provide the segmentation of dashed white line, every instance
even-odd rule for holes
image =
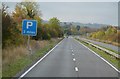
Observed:
[[[73,50],[72,51],[73,53]]]
[[[75,67],[75,71],[78,72],[78,67]]]
[[[73,61],[76,61],[75,57],[74,59],[73,57]]]
[[[72,55],[74,55],[73,52]]]
[[[94,54],[98,57],[103,60],[103,61],[106,62],[109,66],[111,66],[114,70],[116,70],[118,73],[120,73],[120,71],[105,59],[101,57],[100,55],[97,54],[98,54],[80,42],[76,40],[77,42],[79,42],[79,44],[83,45],[84,47],[91,51]],[[75,40],[75,39],[74,39]]]

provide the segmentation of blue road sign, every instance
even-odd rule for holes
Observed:
[[[37,32],[37,21],[35,20],[23,20],[22,23],[22,33],[23,35],[36,36]]]

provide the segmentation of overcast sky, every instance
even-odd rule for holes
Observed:
[[[40,5],[40,9],[42,13],[42,19],[47,20],[49,20],[49,18],[56,17],[61,21],[77,22],[86,23],[100,23],[105,24],[118,25],[118,3],[116,2],[39,2],[38,4]],[[8,2],[5,4],[9,6],[9,11],[13,11],[15,7],[16,3],[17,2]],[[112,1],[116,1],[114,0],[109,0]]]

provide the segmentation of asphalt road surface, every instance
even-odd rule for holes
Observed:
[[[110,66],[101,59],[94,54],[86,48],[80,44],[72,38],[65,38],[49,55],[45,58],[36,66],[29,72],[23,77],[118,77],[118,72],[116,71]]]
[[[118,52],[118,49],[120,49],[120,47],[109,44],[104,43],[92,40],[87,39],[83,38],[86,40],[92,43],[99,45],[103,47],[106,47],[113,50]]]

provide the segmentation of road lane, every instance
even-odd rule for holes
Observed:
[[[71,46],[71,40],[69,39],[64,39],[64,41],[55,49],[48,55],[50,56],[48,56],[34,68],[24,77],[77,77],[76,73],[74,69],[74,62],[72,61],[72,57],[71,52],[72,52],[70,48]]]
[[[76,60],[76,63],[79,69],[79,73],[78,71],[80,77],[114,77],[118,76],[118,73],[110,66],[105,62],[98,57],[86,48],[77,42],[75,41],[72,42],[72,43],[75,56]]]
[[[72,38],[65,38],[60,45],[56,46],[58,47],[56,48],[44,59],[35,67],[27,74],[26,73],[25,77],[118,77],[118,73],[111,67],[106,63],[95,55],[90,51],[76,41]]]

